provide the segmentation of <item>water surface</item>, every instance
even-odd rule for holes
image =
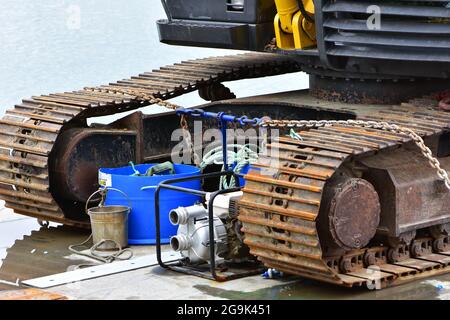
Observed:
[[[38,1],[20,0],[1,0],[0,5],[0,20],[2,24],[0,31],[0,114],[24,97],[78,89],[83,87],[104,84],[182,60],[218,55],[237,53],[231,50],[169,46],[159,43],[156,20],[166,17],[159,0],[42,0]],[[275,79],[259,79],[231,85],[233,89],[241,96],[301,88],[307,84],[305,75],[298,74],[279,77]],[[185,106],[202,102],[195,94],[176,99]]]

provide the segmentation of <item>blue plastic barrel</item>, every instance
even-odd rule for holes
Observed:
[[[132,167],[110,168],[101,168],[99,171],[99,179],[102,180],[102,185],[109,186],[120,190],[127,194],[131,201],[132,210],[129,216],[129,223],[128,240],[129,244],[156,244],[156,239],[154,195],[157,185],[164,180],[187,177],[200,174],[200,169],[196,167],[187,165],[174,164],[175,174],[157,175],[148,177],[144,176],[132,176],[134,172]],[[170,222],[168,216],[170,211],[180,206],[191,206],[201,198],[193,195],[165,189],[161,189],[160,194],[161,243],[169,243],[171,236],[176,235],[177,231],[177,226],[173,226]],[[128,205],[126,200],[119,192],[108,192],[105,203],[105,205]],[[198,180],[173,184],[175,185],[196,190],[200,190],[201,186],[201,182]],[[139,172],[144,173],[151,167],[157,164],[135,165],[135,167]],[[141,187],[152,186],[153,187],[142,192]]]

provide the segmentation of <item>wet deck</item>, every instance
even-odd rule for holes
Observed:
[[[267,280],[258,275],[242,279],[220,283],[161,269],[159,265],[49,288],[45,290],[67,296],[71,299],[271,299],[423,299],[450,299],[450,275],[446,275],[410,283],[400,286],[379,291],[370,291],[360,288],[349,289],[293,277],[288,277],[278,280]],[[12,214],[9,210],[3,208],[0,203],[0,259],[0,290],[7,290],[23,288],[21,281],[72,270],[78,265],[93,262],[89,259],[72,254],[67,248],[70,244],[81,243],[88,235],[77,230],[55,225],[50,228],[40,227],[35,219]],[[154,253],[154,248],[149,246],[132,247],[137,257]]]

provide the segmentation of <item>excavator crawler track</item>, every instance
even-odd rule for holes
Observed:
[[[244,242],[250,247],[251,253],[268,267],[309,278],[349,287],[365,285],[370,288],[381,288],[413,280],[450,272],[449,260],[450,251],[440,252],[428,252],[416,258],[409,256],[396,263],[389,263],[386,257],[388,247],[368,247],[348,252],[344,255],[333,257],[324,256],[319,235],[318,218],[326,182],[346,163],[372,155],[388,149],[397,148],[411,140],[405,135],[386,131],[348,126],[333,126],[297,131],[303,140],[281,137],[269,143],[267,154],[272,154],[271,149],[276,147],[277,160],[267,156],[261,157],[246,176],[246,183],[243,197],[239,203],[239,219],[242,223],[245,236]],[[425,137],[441,133],[450,128],[450,116],[436,108],[436,101],[430,98],[413,101],[397,106],[372,107],[369,112],[357,114],[356,120],[382,121],[410,127]],[[368,253],[374,256],[370,263],[363,262]],[[346,263],[349,271],[341,272],[340,263]]]
[[[337,257],[327,257],[323,255],[318,234],[317,219],[322,202],[323,190],[328,180],[346,163],[357,157],[366,157],[389,148],[397,148],[409,141],[406,135],[372,129],[340,126],[333,126],[298,133],[303,137],[302,142],[285,137],[270,143],[269,148],[277,148],[281,151],[277,175],[262,175],[253,170],[248,174],[243,198],[239,205],[240,217],[246,242],[255,256],[266,265],[289,273],[349,287],[379,284],[383,287],[450,271],[449,263],[450,251],[432,252],[416,258],[408,257],[397,263],[387,263],[387,247],[368,247]],[[246,54],[186,61],[103,86],[64,93],[35,96],[24,100],[6,113],[0,121],[0,197],[17,213],[79,227],[88,227],[86,222],[66,218],[54,197],[49,177],[53,174],[49,165],[58,137],[67,129],[79,126],[88,118],[109,115],[150,105],[153,101],[144,97],[152,97],[165,100],[227,81],[276,75],[301,71],[303,66],[286,56],[263,53]],[[410,127],[424,137],[441,133],[449,128],[450,115],[433,107],[436,103],[423,99],[399,106],[384,108],[373,107],[357,115],[357,119],[364,120],[385,121]],[[339,263],[348,259],[351,271],[341,273]],[[370,266],[363,262],[368,253],[374,254],[376,263]],[[269,159],[262,157],[256,168],[267,169]]]
[[[273,54],[250,53],[237,55],[191,60],[165,67],[107,85],[75,91],[31,97],[7,111],[5,115],[0,121],[0,198],[6,201],[6,207],[11,208],[17,213],[35,217],[42,220],[52,221],[80,227],[88,227],[88,223],[67,218],[55,200],[49,182],[50,171],[49,160],[59,135],[66,129],[73,127],[75,123],[90,117],[103,116],[135,109],[153,104],[141,96],[150,96],[165,100],[207,87],[217,83],[242,79],[268,76],[300,71],[300,66],[289,58]],[[133,94],[124,94],[124,92],[133,92]]]

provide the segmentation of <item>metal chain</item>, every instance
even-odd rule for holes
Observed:
[[[435,169],[439,178],[444,181],[446,188],[450,191],[450,179],[447,171],[442,168],[437,158],[432,155],[432,151],[425,144],[424,139],[412,129],[385,122],[354,120],[269,120],[263,119],[260,124],[263,127],[267,127],[274,128],[272,127],[305,128],[315,128],[328,126],[341,125],[346,126],[346,125],[376,129],[394,132],[408,135],[415,143],[419,148],[424,157],[427,159],[431,167]]]
[[[194,145],[193,145],[191,133],[190,133],[186,114],[181,116],[180,124],[181,130],[182,128],[184,142],[186,143],[187,147],[191,152],[191,157],[193,162],[196,166],[200,166],[201,160],[199,156],[195,151]]]
[[[276,120],[262,119],[260,123],[260,127],[271,127],[308,128],[338,125],[346,125],[370,128],[395,132],[408,135],[413,140],[429,163],[432,168],[436,169],[438,177],[443,180],[447,189],[450,190],[450,178],[446,170],[442,168],[437,158],[432,155],[432,151],[426,146],[421,136],[412,129],[385,122],[354,120]],[[127,90],[118,89],[94,88],[84,88],[87,90],[130,95],[140,99],[145,100],[152,104],[157,104],[168,108],[174,110],[181,108],[180,106],[169,102],[150,94],[146,94],[136,90],[127,89]],[[186,117],[183,115],[180,120],[180,125],[183,130],[184,139],[188,147],[192,152],[192,156],[194,164],[199,165],[201,161],[199,157],[195,152]]]
[[[104,88],[86,87],[85,90],[96,91],[108,93],[129,95],[130,96],[134,96],[135,98],[147,101],[151,104],[155,104],[174,110],[180,109],[184,108],[178,105],[156,97],[154,95],[150,94],[143,93],[137,90],[129,89],[116,89]],[[195,151],[186,116],[182,115],[180,119],[180,126],[183,132],[183,138],[186,144],[188,149],[191,151],[193,163],[198,166],[201,162],[201,159]]]

